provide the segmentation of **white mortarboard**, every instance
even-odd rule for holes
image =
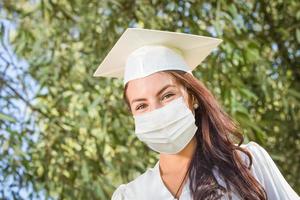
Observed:
[[[190,73],[195,68],[210,54],[212,50],[220,44],[224,40],[211,37],[183,33],[139,28],[127,28],[107,55],[97,69],[93,75],[94,76],[124,78],[123,81],[124,85],[131,80],[144,77],[156,72],[166,70],[182,70]]]

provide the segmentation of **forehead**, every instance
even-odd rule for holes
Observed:
[[[155,93],[163,87],[169,84],[172,85],[179,86],[177,82],[173,76],[167,73],[163,72],[157,72],[155,73],[150,75],[142,78],[132,80],[128,82],[127,91],[126,89],[126,94],[128,98],[129,99],[137,97],[143,97],[148,96],[151,94]]]

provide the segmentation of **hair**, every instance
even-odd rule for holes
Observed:
[[[194,200],[204,200],[220,199],[226,192],[232,200],[231,193],[233,189],[237,192],[241,199],[250,200],[267,200],[267,195],[263,187],[254,177],[251,172],[252,157],[248,150],[239,146],[243,143],[244,138],[238,125],[229,115],[224,112],[214,96],[205,86],[205,85],[191,74],[178,70],[167,70],[162,72],[170,74],[180,84],[186,88],[189,95],[194,97],[198,102],[198,107],[195,111],[195,123],[198,128],[195,135],[196,137],[197,145],[189,166],[190,191]],[[226,188],[219,184],[213,173],[213,168],[218,169],[219,177],[225,181]],[[237,151],[241,151],[247,155],[250,162],[248,166],[243,162]],[[130,106],[126,95],[127,85],[126,83],[123,96],[129,108]],[[237,140],[238,145],[234,144]]]

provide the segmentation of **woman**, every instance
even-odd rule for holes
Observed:
[[[135,120],[135,135],[153,150],[159,153],[159,159],[155,166],[149,169],[132,181],[126,184],[121,184],[112,195],[112,200],[159,199],[165,200],[178,199],[182,200],[199,199],[247,199],[251,200],[280,199],[296,200],[300,198],[286,181],[265,149],[253,141],[242,145],[243,137],[235,123],[222,109],[214,97],[204,85],[192,75],[191,71],[199,64],[220,41],[213,38],[196,37],[193,35],[159,31],[135,29],[127,29],[94,75],[120,77],[124,74],[124,98]],[[122,50],[139,36],[141,43],[131,46],[122,57]],[[181,46],[180,42],[187,47],[198,44],[196,48],[192,46],[192,52]],[[112,59],[116,55],[121,55],[121,59],[117,61]],[[171,46],[170,37],[174,41]],[[125,66],[124,72],[121,67]]]

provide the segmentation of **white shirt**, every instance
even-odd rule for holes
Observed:
[[[270,156],[264,148],[255,142],[252,141],[247,144],[240,145],[247,148],[253,156],[253,163],[251,171],[254,176],[262,185],[265,189],[269,200],[298,200],[300,199],[296,192],[292,189],[283,176]],[[168,189],[163,182],[160,175],[159,166],[159,160],[154,167],[148,169],[142,174],[132,181],[126,184],[121,184],[114,192],[112,196],[112,200],[173,200],[174,198],[170,191]],[[189,178],[183,188],[179,200],[193,200],[190,194],[189,185]],[[222,179],[218,176],[218,170],[213,170],[214,175],[218,181],[219,184],[225,186],[225,184]],[[238,194],[233,192],[232,197],[233,200],[237,200],[241,198],[239,198]],[[225,200],[229,199],[228,196],[224,196],[221,200]],[[245,156],[243,160],[247,162],[247,158]]]

